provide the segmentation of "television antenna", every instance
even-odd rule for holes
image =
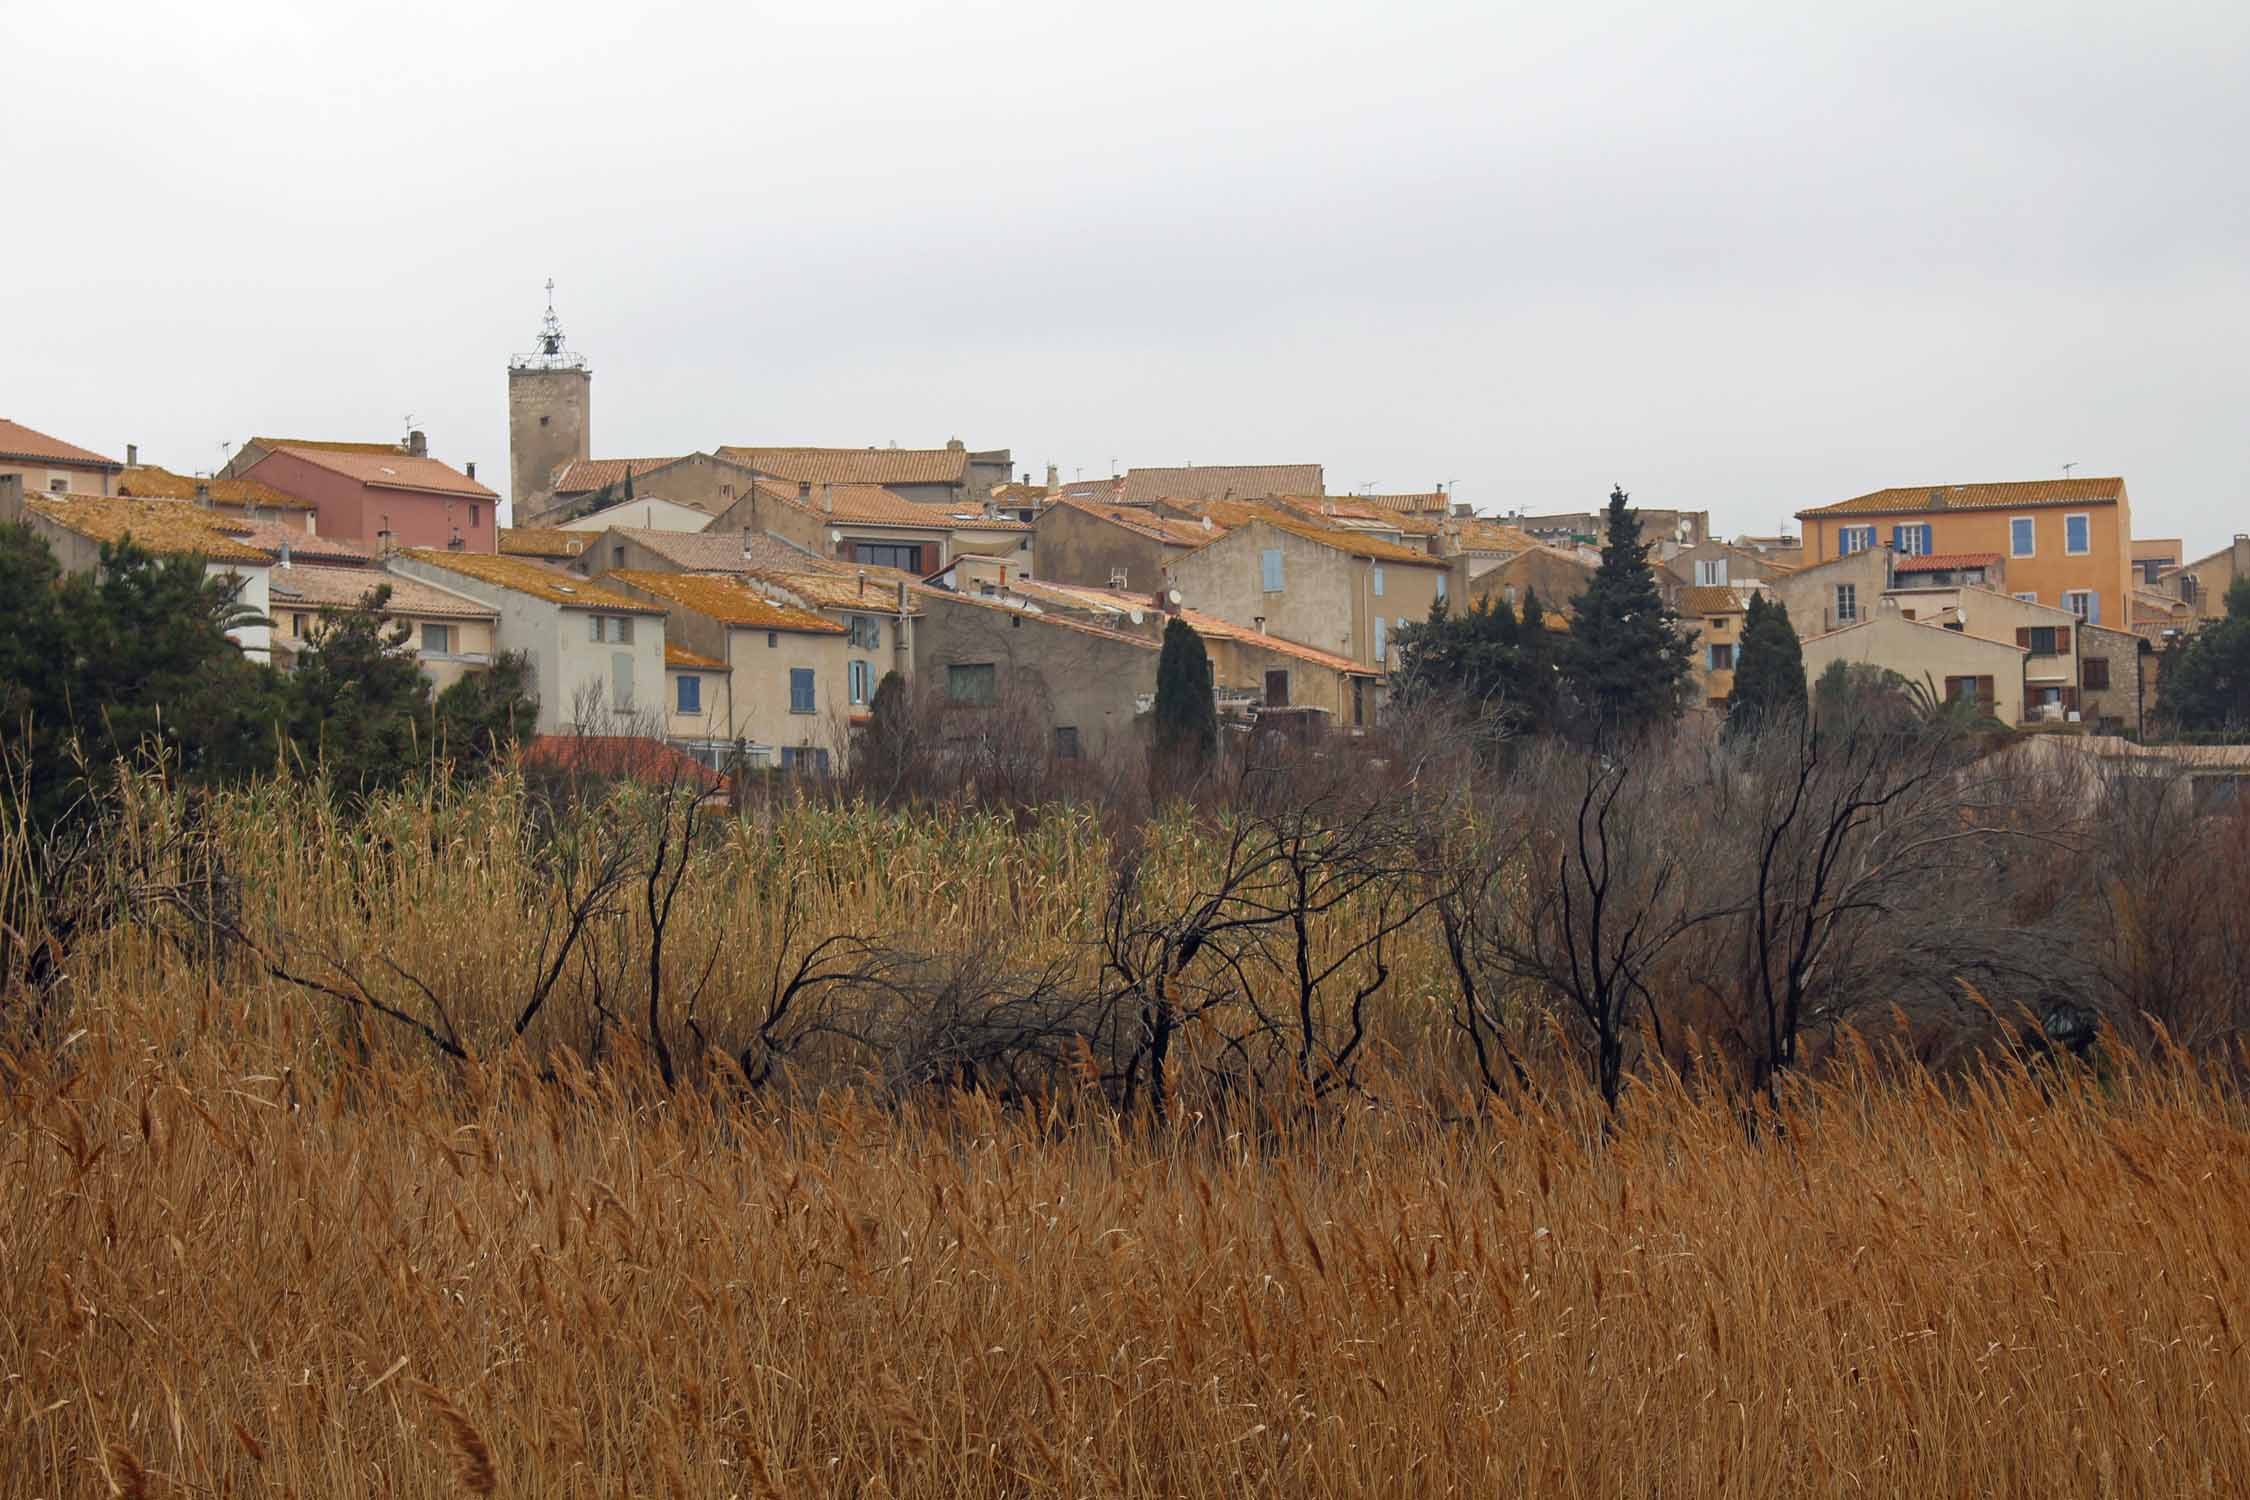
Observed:
[[[2061,466],[2063,475],[2066,480],[2072,477],[2071,472],[2075,467],[2079,466],[2077,462],[2066,463]]]

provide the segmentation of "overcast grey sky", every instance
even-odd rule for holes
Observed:
[[[1010,446],[1022,467],[1321,461],[1332,488],[1424,489],[1444,478],[1484,509],[1590,507],[1619,481],[1648,503],[1710,509],[1725,530],[1771,530],[1793,511],[1884,485],[2124,473],[2141,535],[2184,534],[2199,552],[2250,526],[2250,3],[1814,5],[1038,3],[577,4],[7,1],[0,9],[0,174],[15,212],[0,258],[0,414],[108,452],[201,469],[249,434],[394,438],[411,412],[440,455],[505,482],[504,362],[534,334],[549,274],[569,337],[594,363],[596,455],[667,454],[731,442]]]

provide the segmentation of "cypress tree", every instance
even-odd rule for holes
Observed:
[[[1734,689],[1729,702],[1727,728],[1731,734],[1752,734],[1778,717],[1803,713],[1807,705],[1807,686],[1800,643],[1783,602],[1768,602],[1760,592],[1752,594],[1735,670]]]
[[[1218,729],[1211,662],[1199,633],[1176,615],[1168,622],[1163,636],[1152,717],[1151,771],[1152,797],[1180,785],[1206,768],[1216,754]]]
[[[1676,628],[1676,617],[1664,606],[1627,493],[1620,486],[1610,496],[1602,561],[1574,606],[1574,622],[1565,661],[1565,677],[1585,729],[1596,737],[1633,736],[1678,717],[1688,676],[1689,645]]]

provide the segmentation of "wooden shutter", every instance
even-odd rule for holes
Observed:
[[[2060,689],[2060,701],[2065,712],[2075,711],[2078,707],[2078,689],[2073,686],[2065,686]]]
[[[1988,710],[1996,706],[1996,677],[1986,675],[1976,678],[1979,705]]]
[[[2083,658],[2082,663],[2082,683],[2084,688],[2091,691],[2107,690],[2111,685],[2109,660],[2105,658]]]
[[[2072,627],[2057,627],[2056,637],[2057,645],[2057,654],[2066,655],[2071,654]]]
[[[2032,641],[2032,630],[2027,627],[2019,627],[2015,633],[2017,646],[2027,652],[2031,649]]]

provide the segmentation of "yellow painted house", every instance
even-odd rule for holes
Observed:
[[[2133,568],[2129,499],[2122,478],[2101,477],[1889,488],[1798,513],[1808,566],[1876,547],[1890,547],[1895,558],[1995,553],[2005,560],[2006,589],[2019,598],[2069,610],[2088,623],[2129,629]]]

